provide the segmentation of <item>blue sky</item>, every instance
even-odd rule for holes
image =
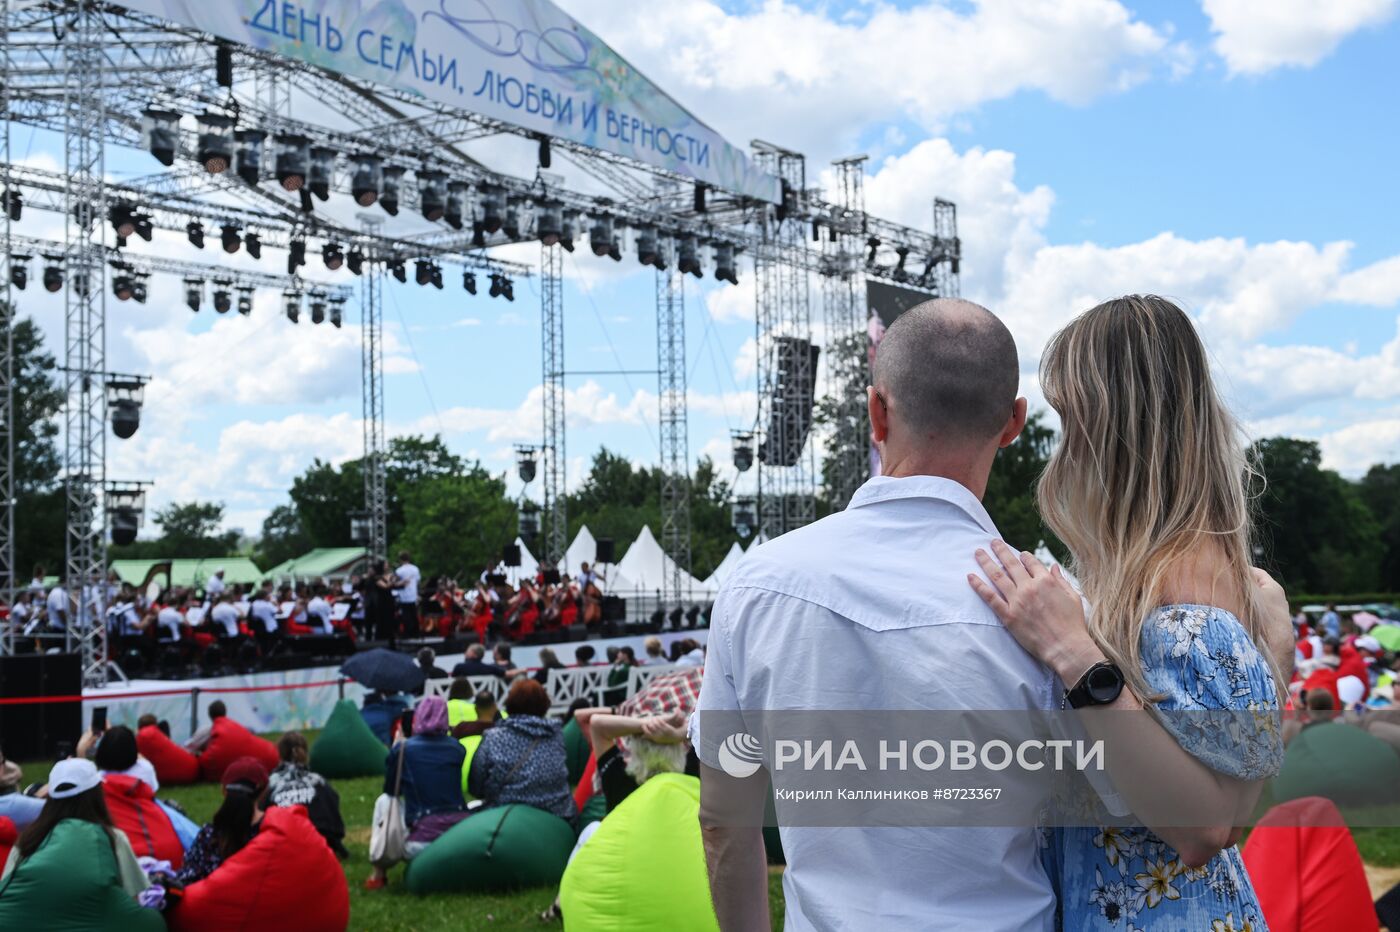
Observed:
[[[1044,339],[1081,309],[1124,291],[1155,291],[1175,297],[1197,318],[1234,404],[1254,434],[1285,433],[1319,439],[1328,465],[1357,476],[1372,462],[1400,460],[1400,224],[1400,192],[1393,167],[1400,140],[1389,89],[1400,83],[1400,26],[1395,0],[1333,0],[1324,11],[1303,0],[1205,0],[1201,3],[1080,0],[872,3],[666,2],[637,7],[598,0],[563,0],[562,5],[737,146],[757,135],[807,152],[812,178],[839,155],[869,153],[868,202],[873,211],[926,227],[935,195],[956,200],[965,248],[964,293],[1002,314],[1019,338],[1027,394],[1038,403],[1033,370]],[[275,294],[263,294],[251,320],[189,314],[174,283],[160,283],[147,307],[109,302],[111,366],[156,374],[146,423],[133,441],[109,441],[110,476],[156,479],[153,504],[197,498],[225,501],[230,524],[252,532],[314,455],[336,461],[359,454],[358,334],[353,324],[338,332],[278,320]],[[452,447],[500,472],[510,469],[512,444],[538,438],[539,337],[537,284],[517,282],[515,303],[465,295],[451,269],[444,293],[390,283],[384,318],[389,332],[387,415],[392,432],[442,433]],[[728,430],[753,421],[752,270],[744,265],[739,288],[704,280],[686,288],[691,400],[690,450],[726,457]],[[566,346],[570,370],[655,367],[653,280],[629,254],[617,265],[579,250],[566,264]],[[657,460],[654,376],[571,378],[568,452],[574,480],[601,443],[646,464]],[[21,300],[60,344],[58,306],[30,289]],[[116,176],[158,169],[143,153],[113,153],[107,167]],[[36,161],[58,155],[54,140],[38,133],[29,149]],[[19,232],[46,236],[42,220],[27,220]],[[521,150],[519,171],[533,172],[532,151]],[[168,248],[201,258],[177,237]],[[510,148],[487,153],[509,162]]]

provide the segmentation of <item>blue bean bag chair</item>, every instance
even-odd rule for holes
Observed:
[[[405,880],[410,891],[415,894],[503,890],[531,886],[553,886],[559,882],[576,838],[570,823],[554,815],[527,805],[514,804],[477,811],[448,830],[409,862]]]

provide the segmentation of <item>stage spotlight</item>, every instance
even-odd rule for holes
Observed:
[[[345,257],[341,246],[336,243],[326,243],[323,248],[323,259],[326,269],[333,271],[337,271],[344,265]]]
[[[446,175],[441,172],[420,170],[417,174],[421,215],[430,222],[438,222],[444,217],[446,203]]]
[[[398,216],[399,202],[402,179],[405,169],[397,166],[385,166],[382,170],[382,192],[379,198],[380,205],[390,216]]]
[[[552,164],[551,146],[550,137],[539,133],[538,138],[538,163],[540,168],[545,169],[551,168]]]
[[[463,284],[464,289],[471,295],[477,295],[477,286],[476,277],[473,271],[464,271]]]
[[[358,276],[362,275],[365,258],[362,252],[357,248],[352,248],[346,257],[346,263],[351,273]]]
[[[544,203],[539,209],[536,224],[536,235],[545,246],[553,246],[560,243],[562,236],[562,212],[559,204],[553,203]]]
[[[233,161],[234,143],[232,127],[234,122],[227,117],[206,112],[197,117],[198,127],[198,144],[197,159],[209,174],[218,174],[225,172]]]
[[[504,236],[512,242],[520,240],[519,203],[514,199],[508,198],[504,219],[501,229]]]
[[[237,224],[230,223],[221,225],[221,242],[223,250],[228,254],[234,254],[238,252],[242,242],[240,234],[240,229]]]
[[[266,132],[256,129],[249,129],[236,131],[235,171],[240,178],[250,185],[258,184],[261,176],[265,141],[267,136]]]
[[[332,298],[329,309],[329,320],[333,327],[340,330],[343,320],[343,307],[345,300],[344,298]]]
[[[47,263],[43,272],[42,281],[46,291],[50,293],[56,293],[64,287],[64,276],[61,256],[46,255],[45,259]]]
[[[502,292],[502,276],[498,274],[492,274],[490,277],[491,283],[488,294],[492,298],[496,298],[500,296]]]
[[[737,285],[737,265],[735,261],[735,247],[730,243],[717,243],[714,248],[714,255],[715,269],[714,276],[717,280],[724,281]]]
[[[216,311],[221,314],[226,313],[232,308],[232,296],[229,290],[231,283],[230,281],[216,281],[213,293],[213,304]]]
[[[732,455],[735,468],[740,472],[746,472],[752,467],[754,459],[753,433],[734,431],[732,435]]]
[[[539,507],[534,502],[526,500],[520,507],[518,515],[518,535],[525,541],[533,541],[539,533],[540,523]]]
[[[276,137],[275,141],[277,145],[275,171],[277,180],[287,192],[299,192],[306,184],[309,171],[309,138],[298,134],[284,134]]]
[[[732,506],[732,524],[737,534],[742,538],[747,538],[755,531],[756,520],[754,498],[734,498]]]
[[[465,182],[453,181],[448,184],[447,191],[446,205],[443,219],[453,230],[459,230],[463,228],[466,209],[468,186]]]
[[[180,114],[170,111],[151,108],[143,111],[143,135],[146,146],[153,156],[164,165],[172,166],[178,149]]]
[[[152,218],[148,215],[144,214],[137,214],[135,217],[135,232],[143,241],[150,242],[152,239],[154,230]]]
[[[148,275],[143,273],[139,273],[134,280],[132,298],[139,304],[146,304],[148,295]]]
[[[328,147],[314,147],[310,151],[308,186],[312,194],[323,202],[328,200],[333,176],[337,151]]]
[[[415,283],[421,286],[427,285],[431,279],[431,262],[427,259],[415,260]]]
[[[406,283],[407,279],[407,274],[404,260],[400,259],[392,259],[385,264],[395,279],[401,283]]]
[[[113,294],[118,300],[125,301],[130,300],[134,293],[134,281],[129,267],[116,263],[112,263],[115,273],[112,280],[112,288]]]
[[[537,451],[535,447],[527,445],[518,445],[516,449],[517,465],[517,473],[522,483],[527,484],[533,481],[537,474]]]
[[[444,282],[442,270],[438,264],[434,263],[431,270],[430,282],[437,290],[442,290],[444,286]]]
[[[571,253],[574,251],[578,228],[578,222],[577,215],[567,212],[563,217],[561,226],[560,245],[567,251]]]
[[[185,304],[194,312],[199,312],[202,303],[204,282],[200,279],[188,278],[185,281]]]
[[[295,239],[290,241],[288,246],[287,275],[295,274],[298,268],[306,265],[306,244],[304,239]]]
[[[636,233],[636,250],[639,263],[645,266],[653,266],[659,269],[664,265],[660,260],[660,255],[658,247],[657,233],[655,227],[639,227]]]
[[[284,292],[284,312],[286,317],[294,324],[299,322],[301,307],[301,296],[298,292]]]
[[[590,248],[595,256],[602,257],[609,255],[614,243],[613,224],[613,219],[606,215],[598,215],[593,218],[593,222],[589,232]]]
[[[478,221],[473,221],[473,234],[471,242],[471,246],[478,249],[485,248],[486,242],[484,228],[482,222]]]
[[[220,87],[232,88],[234,80],[232,49],[231,43],[220,39],[216,47],[216,82]]]
[[[896,248],[897,262],[893,270],[892,277],[899,282],[903,282],[908,279],[908,275],[905,269],[906,262],[911,248],[907,246],[902,245]]]
[[[252,287],[245,286],[239,288],[239,293],[237,305],[238,313],[243,316],[250,316],[253,308],[253,296],[254,292]]]
[[[141,402],[125,398],[120,398],[109,401],[109,407],[111,411],[111,422],[114,435],[121,439],[129,439],[139,430]]]
[[[351,181],[352,197],[360,207],[371,207],[379,198],[383,177],[382,160],[377,156],[365,154],[355,155]]]
[[[484,232],[489,235],[493,235],[501,230],[504,220],[504,192],[498,186],[482,186],[480,196],[482,214],[481,221]]]
[[[109,220],[118,237],[123,240],[133,235],[136,229],[136,216],[134,210],[130,205],[118,203],[109,208]]]
[[[313,293],[311,297],[310,306],[310,310],[311,320],[314,325],[318,325],[324,322],[326,318],[326,303],[323,295]]]
[[[514,298],[513,285],[513,281],[506,276],[502,276],[501,294],[508,302],[513,302]]]
[[[694,188],[693,208],[695,213],[702,214],[707,212],[706,196],[707,190],[707,186],[701,182],[696,182]]]
[[[23,254],[12,254],[10,262],[10,278],[12,286],[18,290],[25,290],[28,280],[28,263],[31,257]]]
[[[127,546],[134,542],[139,531],[140,521],[140,514],[136,510],[127,508],[114,508],[109,510],[108,515],[112,541],[116,546]]]
[[[196,248],[203,249],[205,245],[205,236],[204,229],[201,222],[197,221],[191,221],[186,226],[188,241]]]
[[[698,278],[703,276],[702,263],[697,239],[692,236],[686,236],[679,241],[677,266],[679,271],[683,274],[689,273]]]
[[[249,232],[244,235],[244,244],[250,258],[257,259],[261,259],[261,245],[259,237],[256,233]]]
[[[866,262],[867,265],[873,265],[876,260],[877,251],[881,245],[881,241],[878,237],[872,236],[867,239],[868,252]]]
[[[22,216],[23,204],[23,197],[21,191],[17,189],[12,189],[5,192],[5,201],[6,207],[9,217],[12,222],[19,222]]]

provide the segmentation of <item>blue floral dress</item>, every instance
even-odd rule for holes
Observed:
[[[1268,932],[1262,912],[1237,847],[1226,848],[1199,869],[1182,865],[1176,851],[1145,827],[1064,827],[1051,831],[1045,861],[1059,892],[1063,931],[1112,930],[1119,932]],[[1283,756],[1277,696],[1270,666],[1234,614],[1212,606],[1182,604],[1159,607],[1143,627],[1140,649],[1146,680],[1150,687],[1165,696],[1156,705],[1163,712],[1227,710],[1242,714],[1221,716],[1162,716],[1162,723],[1184,748],[1215,770],[1246,780],[1266,779],[1277,773]]]

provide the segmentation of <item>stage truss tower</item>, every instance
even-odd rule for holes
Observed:
[[[4,239],[0,262],[0,596],[7,605],[13,605],[16,582],[14,535],[15,490],[13,469],[14,465],[13,328],[15,321],[11,283],[11,239],[10,198],[15,195],[10,176],[11,161],[9,108],[10,64],[9,17],[10,0],[0,0],[0,113],[5,115],[4,126],[0,130],[0,194],[5,200],[0,206],[0,234]],[[0,655],[8,655],[14,650],[14,633],[10,625],[0,626]]]
[[[672,261],[666,269],[656,271],[657,349],[658,373],[659,437],[661,460],[661,546],[672,561],[671,572],[663,575],[662,606],[690,596],[681,583],[691,564],[690,479],[688,465],[687,386],[685,331],[684,275]]]
[[[568,543],[567,514],[565,492],[566,451],[564,361],[564,320],[562,302],[562,246],[541,245],[541,294],[543,433],[542,453],[543,479],[543,559],[560,568]]]
[[[387,558],[387,499],[385,473],[384,402],[382,335],[382,267],[378,262],[366,267],[361,283],[362,357],[362,393],[364,506],[368,522],[366,544],[367,556],[370,562]]]
[[[826,383],[828,412],[832,417],[829,458],[825,478],[827,496],[833,509],[843,509],[868,475],[870,443],[866,396],[869,375],[865,282],[859,255],[863,245],[861,224],[864,213],[863,183],[865,155],[836,161],[837,198],[828,223],[824,226],[822,283],[827,347]]]

